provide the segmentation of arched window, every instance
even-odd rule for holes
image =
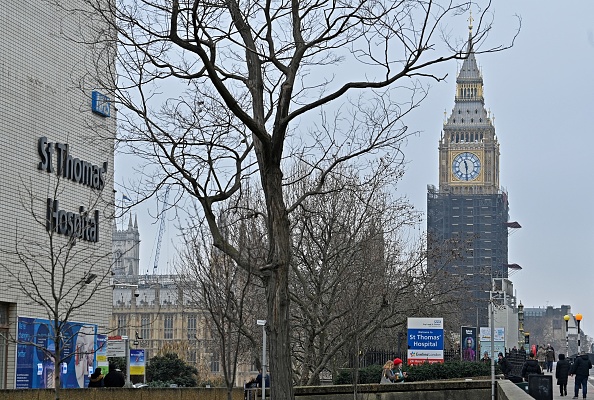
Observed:
[[[210,366],[211,372],[219,372],[220,370],[220,361],[218,353],[215,350],[211,355]]]
[[[122,268],[122,254],[121,250],[116,250],[114,253],[114,269],[118,270]]]

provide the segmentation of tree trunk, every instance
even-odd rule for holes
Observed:
[[[294,399],[292,380],[292,366],[290,350],[289,327],[289,307],[290,303],[288,279],[291,253],[290,248],[289,221],[283,197],[282,186],[282,173],[279,166],[271,166],[267,162],[262,171],[262,178],[268,211],[269,252],[268,259],[270,273],[266,273],[264,280],[266,291],[268,314],[267,332],[269,339],[270,359],[275,361],[269,366],[271,387],[271,395],[273,399]]]
[[[289,332],[289,307],[288,284],[288,267],[285,265],[276,268],[267,283],[266,290],[268,309],[268,317],[267,332],[270,342],[270,358],[275,361],[269,367],[270,371],[271,395],[273,399],[293,399],[294,397],[292,382],[292,367],[290,351]]]

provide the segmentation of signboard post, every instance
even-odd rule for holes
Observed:
[[[109,336],[107,344],[107,358],[124,357],[126,356],[126,345],[125,340],[120,336]]]
[[[408,318],[408,350],[407,365],[412,365],[424,363],[444,363],[444,355],[443,348],[444,344],[443,335],[443,318]]]

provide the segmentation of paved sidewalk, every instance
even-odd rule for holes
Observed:
[[[574,395],[574,383],[575,385],[574,377],[569,376],[567,387],[567,396],[560,396],[560,391],[554,373],[544,373],[547,375],[552,375],[553,379],[553,399],[561,399],[563,400],[572,399]],[[594,371],[590,370],[591,374],[588,381],[587,398],[594,399],[594,377],[592,374]],[[580,389],[578,398],[583,400],[583,395]]]

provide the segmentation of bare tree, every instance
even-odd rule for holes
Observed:
[[[236,385],[236,381],[239,363],[249,364],[257,347],[254,331],[256,315],[264,310],[258,303],[258,299],[263,299],[263,291],[261,286],[254,282],[254,276],[237,266],[231,258],[213,246],[210,235],[203,224],[197,224],[185,230],[185,247],[178,270],[179,281],[184,293],[203,307],[208,315],[207,324],[215,344],[212,349],[220,358],[224,381],[228,390],[227,395],[228,399],[232,399],[232,390]],[[246,226],[220,222],[228,219],[224,214],[219,219],[221,226],[225,225],[225,236],[237,238],[242,242],[236,245],[246,251],[251,248],[250,240],[244,232],[231,235],[231,231],[236,229],[244,230]]]
[[[242,1],[206,2],[195,0],[104,1],[86,0],[115,29],[119,46],[117,82],[105,82],[105,87],[117,87],[114,96],[120,108],[121,140],[130,145],[129,150],[146,159],[150,174],[139,190],[141,197],[151,195],[168,181],[180,185],[183,194],[193,196],[200,205],[215,246],[230,257],[238,267],[261,279],[265,288],[271,358],[272,398],[293,399],[291,380],[289,271],[291,262],[290,215],[307,197],[324,191],[327,176],[340,164],[350,160],[373,175],[384,163],[401,162],[401,145],[409,133],[402,120],[426,95],[423,79],[441,81],[446,77],[434,74],[433,65],[469,56],[464,42],[439,45],[447,36],[446,21],[468,11],[470,2],[420,0],[356,2],[299,1],[281,2]],[[234,246],[217,222],[218,203],[240,196],[245,177],[253,174],[259,178],[265,206],[253,212],[266,225],[266,260],[256,263]],[[310,167],[304,173],[316,173],[318,180],[288,204],[283,189],[300,181],[301,176],[288,176],[285,159],[300,160]],[[488,21],[489,1],[477,14],[475,30],[470,39],[475,43],[481,42],[492,27]],[[113,32],[100,32],[102,39],[112,45]],[[503,45],[482,51],[502,50]]]
[[[403,199],[392,200],[386,189],[389,182],[395,182],[397,172],[387,168],[363,181],[354,170],[343,167],[327,178],[327,193],[306,199],[292,217],[293,248],[291,289],[293,306],[292,336],[293,354],[298,366],[298,382],[303,385],[318,384],[320,374],[340,351],[350,350],[350,344],[357,341],[368,342],[378,330],[396,315],[405,312],[407,304],[398,302],[413,282],[410,272],[419,266],[414,263],[409,265],[401,264],[408,245],[402,237],[405,226],[419,223],[419,215]],[[313,176],[306,179],[314,182],[317,178]],[[394,293],[400,293],[395,302]],[[394,325],[403,324],[401,320]]]
[[[67,212],[61,208],[57,199],[63,194],[65,183],[58,177],[46,197],[29,183],[23,182],[19,200],[25,212],[46,235],[30,235],[29,231],[20,229],[18,221],[15,225],[14,247],[1,249],[0,266],[1,275],[0,282],[4,287],[15,289],[27,299],[29,305],[38,309],[47,316],[47,320],[34,336],[20,335],[8,339],[20,346],[32,347],[50,363],[54,370],[46,376],[44,384],[55,389],[55,400],[60,398],[60,369],[62,364],[76,358],[76,371],[79,385],[84,388],[84,377],[88,372],[88,367],[93,365],[96,333],[94,325],[72,322],[89,319],[84,314],[92,303],[101,304],[100,296],[110,296],[108,282],[112,255],[111,242],[98,241],[99,221],[110,227],[113,215],[113,203],[109,196],[105,198],[100,190],[91,190],[85,204],[80,206],[78,213]],[[23,327],[27,331],[33,331],[32,327]],[[37,320],[22,323],[41,323]],[[15,261],[20,267],[14,267]]]

